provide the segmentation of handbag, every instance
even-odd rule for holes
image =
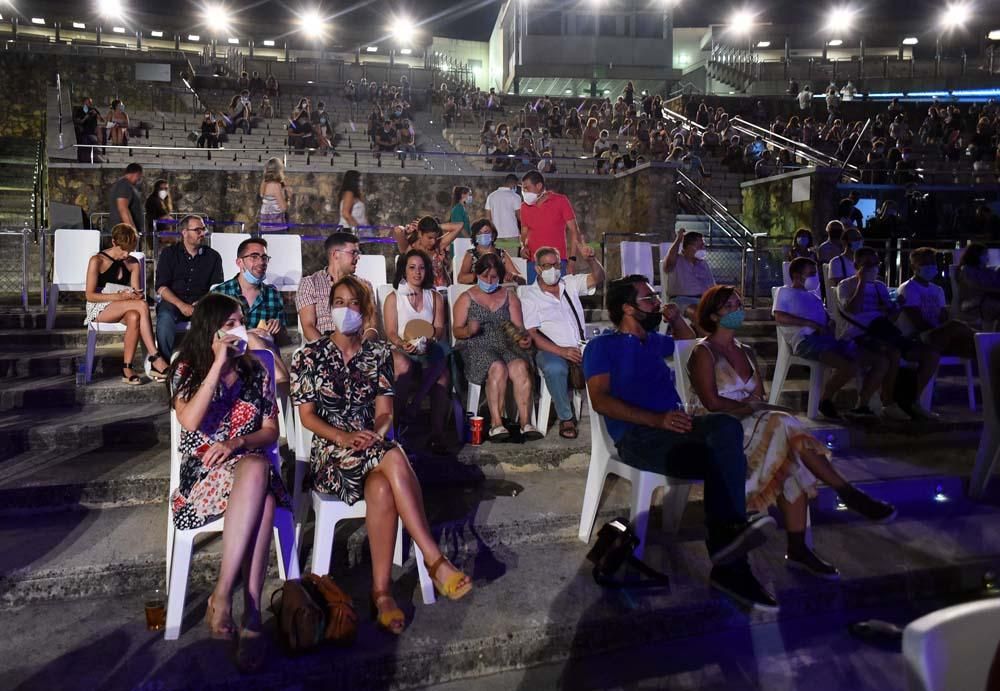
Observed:
[[[353,643],[356,637],[358,617],[350,597],[328,576],[318,576],[314,574],[308,574],[304,577],[313,585],[321,597],[326,610],[326,624],[324,632],[326,640],[342,645]]]
[[[570,362],[568,365],[568,387],[574,390],[582,390],[586,388],[586,380],[582,364]],[[583,326],[575,307],[564,290],[563,294],[574,316],[578,328],[579,338],[581,344],[586,340]]]
[[[328,576],[306,575],[301,579],[290,579],[285,581],[281,589],[273,593],[271,599],[271,610],[275,615],[277,641],[286,652],[293,655],[312,651],[326,640],[341,645],[353,643],[356,638],[358,620],[351,598]],[[280,598],[276,603],[274,598],[280,594]]]
[[[635,556],[634,552],[640,541],[628,521],[623,518],[618,518],[602,526],[599,532],[597,542],[587,555],[587,559],[594,564],[592,573],[595,583],[604,587],[615,588],[638,588],[669,587],[669,577],[649,566]],[[645,581],[630,580],[616,580],[615,575],[626,564],[633,567],[649,579]]]

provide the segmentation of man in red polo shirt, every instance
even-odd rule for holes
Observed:
[[[566,274],[567,264],[565,257],[576,256],[584,244],[584,239],[577,223],[574,211],[566,196],[546,189],[544,177],[539,171],[529,171],[521,179],[524,203],[521,207],[521,256],[528,260],[527,285],[533,284],[536,279],[534,264],[534,254],[540,247],[555,247],[562,258],[562,273]],[[570,252],[567,247],[567,230],[570,234]]]

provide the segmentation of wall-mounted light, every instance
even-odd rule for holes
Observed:
[[[274,47],[275,45],[275,41],[270,39],[268,39],[263,41],[263,45],[267,47]]]
[[[75,29],[85,29],[86,25],[84,23],[80,22],[72,22],[72,27]]]
[[[150,34],[153,38],[163,38],[163,32],[158,30],[154,30],[150,32]]]

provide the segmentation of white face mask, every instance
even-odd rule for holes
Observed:
[[[165,200],[166,199],[168,195],[168,191],[166,190],[158,190],[158,195],[161,200]]]
[[[707,258],[708,253],[705,249],[701,249],[694,252],[694,257],[696,260],[703,261]]]
[[[348,335],[356,333],[363,326],[363,319],[360,313],[347,307],[336,307],[331,309],[331,315],[336,331],[343,334]]]
[[[540,275],[544,283],[550,286],[555,285],[559,281],[561,273],[559,268],[553,267],[541,271]]]
[[[224,334],[228,336],[234,336],[240,340],[236,343],[230,347],[233,357],[244,355],[248,346],[248,336],[247,331],[244,325],[240,325],[227,331],[223,331]]]
[[[539,195],[537,193],[525,191],[522,191],[522,194],[524,203],[531,205],[535,204],[537,200]]]
[[[814,275],[806,278],[804,282],[804,286],[807,291],[813,292],[818,290],[820,284],[819,281],[819,277]]]

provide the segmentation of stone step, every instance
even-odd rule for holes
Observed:
[[[475,579],[475,591],[461,601],[421,605],[412,562],[396,572],[395,593],[406,613],[408,628],[403,637],[387,637],[362,615],[357,643],[345,650],[327,648],[290,660],[276,654],[267,669],[252,677],[236,677],[227,646],[209,641],[202,623],[204,599],[216,575],[210,555],[194,559],[187,600],[187,624],[178,643],[162,642],[160,633],[145,632],[140,585],[162,581],[162,567],[146,543],[118,543],[149,556],[143,560],[121,561],[112,575],[99,580],[92,572],[70,584],[42,571],[30,588],[18,582],[5,592],[5,619],[19,635],[2,638],[0,652],[5,659],[18,661],[7,670],[9,682],[26,687],[60,685],[69,672],[81,688],[172,688],[189,684],[195,669],[200,688],[281,688],[300,685],[303,679],[338,679],[345,689],[407,688],[436,683],[473,678],[510,669],[656,643],[665,644],[695,635],[779,623],[784,627],[801,618],[822,619],[875,602],[884,607],[903,606],[917,598],[945,598],[981,592],[985,572],[1000,564],[1000,538],[992,528],[999,516],[995,506],[971,504],[960,497],[937,503],[928,496],[901,503],[900,517],[888,526],[869,525],[836,512],[815,511],[814,536],[816,551],[835,562],[843,575],[839,582],[822,581],[783,568],[784,537],[778,532],[750,558],[757,575],[779,598],[782,610],[773,614],[747,614],[707,586],[710,565],[698,532],[684,527],[675,539],[652,533],[645,560],[671,574],[670,589],[608,591],[593,584],[587,546],[575,540],[505,540],[486,537],[451,557]],[[364,559],[352,563],[337,554],[333,574],[363,613],[370,588],[370,568]],[[39,526],[30,545],[20,545],[27,558],[66,541],[63,531],[97,527],[101,520],[82,517],[76,525]],[[76,541],[62,550],[62,572],[87,572]],[[162,516],[153,513],[150,540],[162,547]],[[61,596],[59,601],[38,602],[31,593]],[[114,599],[81,598],[87,592],[114,595]],[[271,579],[265,589],[265,603],[279,584]],[[66,651],[87,649],[86,657],[66,657]]]
[[[33,409],[61,409],[104,404],[123,404],[134,405],[157,402],[166,407],[169,392],[164,384],[148,380],[141,386],[125,385],[116,372],[104,378],[96,378],[88,385],[76,387],[75,375],[58,375],[46,377],[29,377],[4,380],[4,386],[0,387],[0,412]]]

